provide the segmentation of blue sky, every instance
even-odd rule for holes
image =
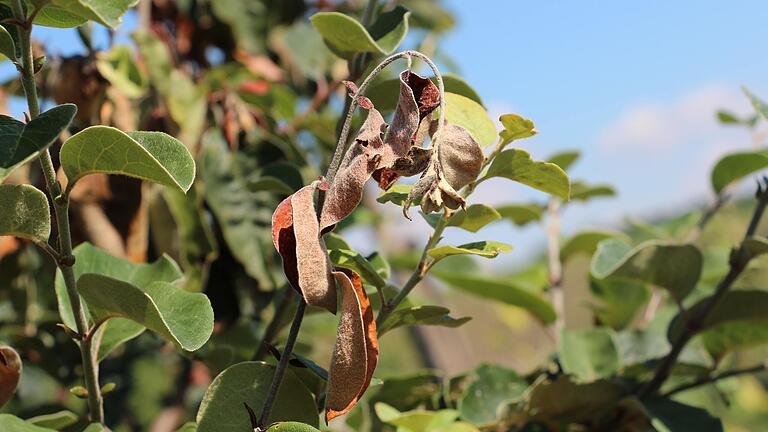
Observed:
[[[752,136],[743,130],[718,126],[713,111],[722,107],[741,113],[750,113],[750,107],[738,90],[742,84],[768,99],[768,58],[765,54],[768,40],[768,8],[758,0],[726,2],[708,1],[538,2],[446,0],[447,5],[458,17],[457,27],[441,42],[440,49],[450,54],[460,66],[460,73],[480,94],[494,116],[511,111],[535,120],[540,135],[518,143],[540,159],[562,149],[582,150],[582,160],[572,169],[572,177],[593,182],[609,182],[618,189],[619,197],[571,207],[563,220],[566,234],[585,228],[618,226],[625,217],[647,218],[703,203],[711,197],[708,174],[713,162],[725,152],[752,146]],[[542,194],[504,181],[489,182],[478,188],[478,199],[499,203],[546,199]],[[507,240],[528,250],[543,245],[541,230],[537,227],[521,230],[498,224],[481,231],[481,235]],[[37,28],[34,35],[56,54],[70,54],[80,49],[72,31]],[[136,21],[130,14],[118,36],[123,41]],[[455,231],[447,234],[449,242],[478,238]],[[530,259],[531,253],[514,252],[509,259],[518,262]],[[14,73],[7,66],[2,75]],[[14,103],[14,115],[22,112]]]

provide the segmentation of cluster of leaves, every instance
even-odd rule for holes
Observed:
[[[638,226],[635,232],[584,231],[559,246],[558,219],[568,205],[615,194],[610,186],[569,180],[567,173],[580,154],[566,151],[539,162],[513,144],[537,133],[532,121],[515,114],[501,115],[499,132],[476,91],[454,74],[423,78],[412,69],[410,50],[394,56],[410,60],[399,76],[374,66],[413,35],[424,52],[453,22],[436,1],[404,1],[390,9],[374,6],[360,23],[348,6],[305,1],[210,0],[194,2],[154,2],[144,17],[151,25],[134,33],[135,48],[118,45],[98,54],[89,40],[87,25],[78,29],[89,55],[66,58],[43,67],[24,63],[32,54],[23,34],[30,29],[3,4],[0,50],[25,72],[35,71],[45,94],[58,104],[25,122],[1,116],[0,171],[0,206],[14,210],[0,221],[0,234],[26,239],[55,258],[57,272],[32,248],[0,242],[0,274],[16,292],[4,300],[20,313],[0,313],[5,324],[1,334],[16,348],[0,347],[0,401],[11,414],[0,414],[1,430],[98,432],[102,424],[89,424],[81,398],[93,402],[93,384],[88,384],[87,357],[101,370],[107,423],[123,430],[158,428],[183,431],[313,431],[320,427],[320,413],[355,430],[442,431],[512,430],[722,430],[721,420],[680,398],[729,376],[764,370],[745,351],[764,344],[765,294],[758,285],[768,241],[758,233],[759,214],[733,252],[707,244],[705,226],[738,181],[768,166],[764,149],[727,155],[716,164],[711,177],[717,206],[662,226]],[[523,309],[555,339],[552,355],[527,375],[490,363],[453,378],[432,370],[389,377],[381,371],[413,326],[461,327],[472,318],[453,318],[446,307],[422,303],[408,295],[421,283],[437,283],[494,302]],[[421,254],[358,254],[343,237],[345,228],[378,220],[372,204],[362,199],[372,177],[382,190],[377,203],[399,206],[407,218],[410,205],[417,205],[432,231]],[[456,245],[442,240],[446,228],[476,233],[500,220],[516,225],[549,222],[549,259],[515,275],[487,275],[472,258],[494,258],[512,246],[487,239]],[[31,21],[38,25],[73,27],[89,21],[114,27],[134,1],[111,0],[19,1]],[[474,201],[473,191],[490,179],[501,188],[510,180],[548,194],[546,201],[492,206]],[[591,328],[573,331],[559,297],[572,297],[576,286],[585,285]],[[275,348],[297,300],[310,306],[296,351]],[[37,179],[28,162],[58,149],[60,187]],[[358,132],[349,144],[334,134],[339,117],[336,95],[350,108],[361,107],[366,118],[347,116]],[[67,219],[70,202],[75,249],[68,255],[60,218]],[[765,103],[748,93],[759,115],[768,115]],[[757,124],[721,113],[724,123]],[[264,425],[256,415],[272,404]],[[766,207],[765,190],[758,195],[758,209]],[[392,340],[379,353],[379,339]],[[6,91],[20,91],[12,81]]]

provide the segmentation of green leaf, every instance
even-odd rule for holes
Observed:
[[[134,60],[134,54],[130,47],[125,45],[117,45],[112,47],[109,51],[98,53],[96,63],[99,73],[126,96],[132,98],[137,98],[141,96],[145,93],[147,86],[147,81]]]
[[[719,193],[730,184],[744,177],[767,168],[768,168],[768,150],[759,150],[757,151],[737,152],[726,155],[717,162],[712,172],[712,184],[715,192]]]
[[[176,432],[196,432],[197,430],[197,424],[193,422],[188,422],[180,427]]]
[[[549,302],[537,294],[524,289],[514,284],[513,280],[486,277],[464,272],[449,272],[435,269],[430,274],[442,281],[454,287],[481,297],[487,298],[523,308],[531,313],[546,324],[554,322],[556,318],[556,313]]]
[[[644,407],[652,421],[654,428],[660,432],[721,432],[724,430],[721,420],[714,417],[703,409],[683,404],[667,398],[653,398],[642,401]]]
[[[282,422],[271,425],[267,431],[268,432],[320,432],[319,430],[309,425],[303,423],[295,422]]]
[[[505,177],[568,201],[570,193],[570,186],[568,178],[564,171],[557,165],[549,162],[539,161],[534,161],[528,152],[518,149],[512,149],[501,152],[493,161],[484,178],[497,177]]]
[[[11,414],[0,414],[0,429],[4,432],[54,432],[56,430],[45,427],[41,427],[25,421]]]
[[[61,430],[78,422],[80,418],[74,413],[67,410],[63,410],[55,413],[36,416],[27,420],[27,422],[40,427],[49,428],[57,430]]]
[[[117,317],[130,319],[144,326],[188,351],[194,351],[200,348],[209,338],[213,330],[213,311],[206,295],[197,293],[189,293],[167,282],[153,282],[140,288],[129,283],[98,274],[86,273],[77,280],[77,289],[85,301],[94,320],[99,321]]]
[[[87,428],[82,431],[84,432],[110,432],[103,424],[97,423],[91,423]]]
[[[496,128],[484,107],[475,101],[467,97],[458,94],[447,92],[445,93],[446,109],[445,118],[447,122],[460,126],[466,129],[478,143],[480,147],[484,147],[495,142],[496,138]]]
[[[313,15],[310,20],[315,29],[320,33],[331,50],[342,58],[350,58],[355,54],[361,52],[367,52],[383,54],[391,53],[402,41],[408,30],[408,18],[410,14],[405,8],[397,7],[391,11],[381,15],[371,28],[370,34],[360,22],[345,14],[337,12],[320,12]]]
[[[83,243],[74,249],[73,253],[76,258],[74,269],[76,279],[87,273],[98,273],[102,275],[120,279],[135,286],[141,288],[155,282],[173,282],[182,277],[182,273],[174,261],[165,255],[150,264],[137,264],[114,256],[88,243]],[[144,331],[144,326],[130,320],[117,318],[108,321],[99,329],[93,340],[101,340],[101,344],[94,344],[94,350],[98,349],[97,360],[102,360],[115,348],[126,341],[136,337]],[[59,313],[64,324],[71,328],[77,328],[62,273],[57,271],[55,286],[58,303]]]
[[[515,140],[530,137],[538,133],[532,121],[516,114],[505,114],[499,117],[499,119],[504,129],[499,134],[502,141],[501,146],[502,148]]]
[[[197,414],[198,432],[241,432],[251,430],[251,424],[246,410],[243,404],[247,403],[256,413],[260,412],[274,375],[274,367],[262,362],[243,362],[230,367],[217,376],[207,390]],[[268,423],[283,421],[292,421],[304,423],[315,427],[319,425],[318,413],[313,396],[292,372],[288,369],[278,392]]]
[[[5,56],[12,61],[16,61],[16,49],[14,39],[8,31],[4,26],[0,26],[0,54]]]
[[[618,371],[620,367],[619,356],[614,339],[614,333],[610,330],[603,327],[594,329],[578,330],[567,330],[563,331],[557,351],[563,370],[567,373],[574,376],[578,381],[589,382],[602,378],[610,377]]]
[[[746,88],[742,87],[743,93],[747,96],[754,108],[757,113],[761,115],[764,119],[768,120],[768,105],[759,98],[753,94]]]
[[[364,282],[379,288],[386,286],[386,282],[379,274],[376,270],[363,256],[356,252],[351,250],[337,250],[329,250],[331,261],[335,266],[349,269],[354,271],[362,278]]]
[[[476,232],[488,224],[501,218],[501,216],[497,210],[489,206],[482,204],[474,204],[469,206],[466,210],[458,210],[448,221],[448,226],[461,228],[470,232]]]
[[[590,305],[600,323],[618,330],[628,327],[634,320],[640,311],[648,302],[650,298],[650,291],[645,283],[631,280],[620,279],[590,280],[590,289],[598,302],[594,305]]]
[[[463,79],[457,75],[451,73],[447,73],[442,76],[445,91],[457,95],[463,96],[481,105],[482,107],[483,103],[478,93]]]
[[[171,74],[173,70],[172,62],[168,48],[165,43],[158,38],[154,33],[146,31],[140,30],[133,34],[133,38],[136,42],[139,52],[145,63],[147,72],[152,83],[155,88],[161,96],[167,97],[170,92],[171,84]]]
[[[616,192],[611,186],[602,184],[596,185],[589,185],[579,181],[571,182],[570,201],[587,201],[592,198],[601,197],[608,197],[615,196]]]
[[[458,408],[461,414],[461,418],[475,424],[489,424],[497,421],[498,408],[503,404],[518,400],[522,397],[528,386],[527,382],[514,371],[500,366],[488,365],[482,365],[474,371],[477,378],[465,389],[461,398],[458,402]]]
[[[42,11],[47,13],[35,20],[35,22],[41,25],[56,27],[71,27],[80,25],[81,24],[71,25],[77,22],[76,17],[97,22],[113,29],[117,28],[121,23],[122,17],[129,9],[137,4],[139,0],[52,0],[50,6],[44,6]]]
[[[412,186],[408,184],[395,184],[387,190],[382,192],[378,198],[377,197],[377,202],[384,204],[384,203],[391,202],[401,207],[407,198]]]
[[[600,243],[591,263],[591,273],[599,279],[612,278],[631,279],[641,281],[658,286],[667,290],[678,300],[684,299],[695,287],[701,275],[703,262],[703,257],[701,253],[695,246],[688,244],[679,245],[655,241],[648,241],[631,250],[629,245],[618,239],[608,239]]]
[[[16,185],[6,184],[0,186],[0,206],[6,214],[0,220],[0,235],[6,235],[24,238],[43,243],[47,242],[51,231],[50,211],[47,197],[43,192],[31,185]]]
[[[397,6],[390,11],[379,14],[376,20],[370,28],[370,34],[384,54],[387,54],[395,51],[407,34],[409,29],[409,23],[410,11],[402,6]]]
[[[195,176],[195,163],[187,148],[178,140],[162,132],[132,132],[126,133],[108,126],[91,126],[72,136],[62,146],[60,156],[62,166],[71,184],[86,175],[96,173],[120,174],[176,188],[184,192],[190,188]]]
[[[560,260],[564,262],[568,260],[572,256],[579,253],[583,253],[591,256],[596,250],[599,243],[604,240],[617,237],[626,238],[623,233],[612,231],[585,231],[577,234],[570,238],[562,247],[560,253]]]
[[[51,108],[25,124],[9,116],[0,115],[0,181],[7,177],[13,170],[37,157],[41,151],[51,146],[57,139],[62,131],[66,130],[77,112],[77,107],[73,104],[64,104]]]
[[[563,171],[567,171],[571,166],[574,163],[578,160],[580,156],[580,151],[570,150],[558,153],[554,155],[549,158],[548,162],[553,163],[559,166]]]
[[[508,219],[518,226],[523,226],[535,221],[540,221],[545,209],[545,208],[537,204],[522,204],[518,205],[506,205],[501,207],[497,207],[496,209],[503,219]]]
[[[379,337],[380,336],[391,330],[404,326],[425,325],[433,325],[453,328],[458,327],[471,320],[471,317],[465,317],[456,319],[449,316],[450,310],[446,308],[438,306],[415,306],[394,311],[378,328]]]
[[[624,393],[624,389],[618,384],[605,380],[601,380],[590,383],[573,383],[567,375],[559,375],[556,379],[551,380],[541,376],[531,387],[526,396],[525,411],[530,419],[549,422],[564,423],[591,423],[590,420],[598,420],[604,415],[613,411]]]
[[[727,352],[750,347],[768,342],[768,316],[765,312],[768,308],[768,292],[755,290],[736,290],[727,292],[719,301],[696,331],[700,333],[705,346],[710,353],[717,357]],[[668,340],[674,341],[686,330],[685,319],[678,314],[669,326]],[[712,298],[706,297],[694,305],[686,312],[686,316],[698,316]]]
[[[488,258],[495,258],[499,253],[512,251],[512,246],[503,243],[492,241],[481,241],[464,244],[459,246],[440,246],[429,250],[428,255],[436,260],[439,260],[452,255],[463,255],[467,254],[480,256]]]
[[[377,402],[374,406],[375,411],[380,420],[386,423],[397,426],[397,432],[477,432],[477,429],[463,422],[455,422],[459,415],[456,410],[444,409],[436,411],[416,410],[401,413],[393,407],[381,402]]]
[[[753,236],[744,240],[743,245],[742,245],[744,249],[750,258],[753,258],[764,254],[768,254],[768,238],[763,237],[759,236]]]

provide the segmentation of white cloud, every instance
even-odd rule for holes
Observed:
[[[718,123],[715,112],[723,108],[741,115],[748,115],[751,111],[749,104],[736,85],[728,84],[714,84],[695,89],[670,102],[642,103],[631,108],[619,116],[615,123],[602,131],[598,136],[598,142],[603,149],[646,149],[659,150],[686,145],[695,140],[704,144],[721,141],[724,135],[731,135],[727,129]]]

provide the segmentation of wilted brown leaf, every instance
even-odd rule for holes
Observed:
[[[343,297],[341,314],[336,341],[329,371],[328,389],[326,399],[326,422],[349,411],[362,396],[369,385],[378,360],[378,344],[376,326],[371,306],[360,278],[355,272],[344,269],[333,273],[342,288]]]
[[[349,215],[358,205],[362,198],[364,184],[379,165],[384,151],[383,135],[387,127],[382,116],[377,110],[372,108],[369,113],[355,140],[347,151],[336,176],[331,184],[322,210],[320,223],[321,229],[325,232],[327,228],[331,227]]]
[[[22,370],[22,362],[17,352],[12,348],[8,346],[0,346],[0,407],[2,407],[14,394],[18,385]]]
[[[332,313],[336,314],[336,292],[334,279],[331,273],[331,266],[324,242],[320,237],[320,231],[314,201],[314,193],[321,182],[316,182],[299,190],[278,205],[272,219],[273,233],[273,241],[283,260],[284,271],[291,285],[300,292],[308,304],[324,308]]]

